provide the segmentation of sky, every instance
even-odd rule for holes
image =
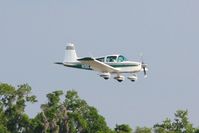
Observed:
[[[105,117],[108,125],[113,128],[117,124],[128,123],[131,127],[142,126],[152,127],[155,123],[160,123],[167,117],[173,120],[176,110],[183,109],[189,111],[189,120],[197,127],[199,126],[198,85],[199,63],[198,59],[199,55],[199,13],[199,0],[111,0],[86,0],[82,1],[76,0],[61,0],[57,1],[53,0],[0,0],[0,82],[11,84],[15,86],[22,84],[27,83],[32,87],[32,94],[36,95],[39,101],[38,103],[27,106],[26,112],[33,118],[40,110],[40,105],[47,102],[46,94],[56,90],[62,90],[65,92],[72,89],[76,90],[81,98],[86,100],[89,105],[96,107],[101,115]],[[79,57],[90,56],[98,56],[110,54],[124,54],[129,60],[140,61],[139,53],[143,53],[145,62],[149,65],[148,79],[143,79],[143,73],[138,74],[139,80],[133,83],[128,80],[120,83],[113,79],[106,81],[100,77],[97,72],[73,69],[53,64],[55,62],[63,61],[65,45],[70,42],[74,43]]]

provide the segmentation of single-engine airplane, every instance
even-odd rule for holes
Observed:
[[[54,64],[59,64],[67,67],[78,68],[78,69],[93,70],[101,73],[98,75],[106,80],[110,78],[112,74],[113,75],[117,75],[113,78],[120,82],[124,81],[125,79],[125,77],[120,74],[129,73],[132,74],[127,78],[132,81],[135,82],[138,78],[136,73],[143,71],[144,73],[144,77],[147,77],[147,63],[146,65],[143,61],[139,62],[132,61],[128,61],[127,58],[122,55],[118,54],[114,55],[109,55],[95,58],[91,57],[78,58],[76,52],[74,44],[70,43],[66,46],[65,55],[65,57],[63,62],[57,62]]]

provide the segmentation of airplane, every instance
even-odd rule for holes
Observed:
[[[116,80],[120,82],[124,81],[125,80],[125,76],[121,75],[125,73],[130,73],[131,75],[127,78],[133,82],[137,80],[138,80],[137,73],[142,71],[144,72],[144,76],[146,79],[148,69],[146,64],[142,61],[140,62],[132,61],[128,61],[128,59],[122,55],[118,54],[110,55],[103,56],[94,58],[95,57],[88,57],[78,58],[78,57],[76,53],[75,47],[73,43],[69,43],[66,47],[65,53],[65,57],[63,62],[55,62],[55,64],[64,65],[62,66],[68,67],[82,69],[87,70],[91,70],[96,71],[101,73],[98,75],[106,80],[110,79],[111,75],[117,75],[113,78]]]

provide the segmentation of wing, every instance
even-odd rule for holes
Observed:
[[[97,60],[93,58],[89,57],[85,57],[85,58],[78,59],[78,61],[82,62],[81,63],[89,65],[93,70],[101,72],[117,73],[119,72],[119,70],[111,66]]]

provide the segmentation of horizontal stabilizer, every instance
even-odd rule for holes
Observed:
[[[53,64],[63,65],[65,65],[61,62],[56,62]]]

